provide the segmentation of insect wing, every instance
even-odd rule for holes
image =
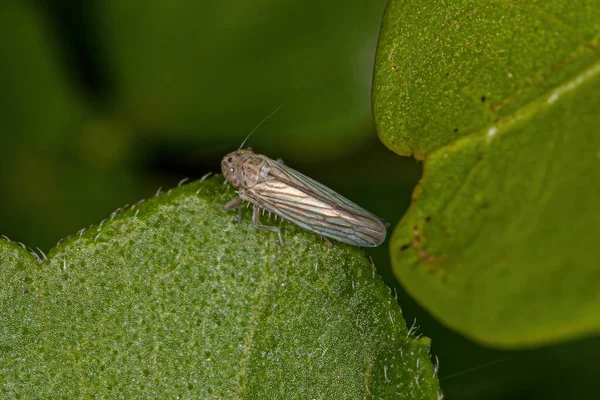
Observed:
[[[262,207],[304,228],[333,239],[356,246],[369,247],[377,246],[385,240],[386,230],[384,223],[381,219],[318,182],[292,169],[273,160],[267,159],[270,168],[269,179],[258,184],[247,190],[246,194]]]

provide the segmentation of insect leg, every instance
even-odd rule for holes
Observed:
[[[332,242],[328,240],[325,236],[321,236],[322,239],[324,239],[322,240],[326,242],[329,248],[331,248],[333,246]]]
[[[253,211],[252,222],[252,226],[258,229],[266,230],[270,231],[275,232],[279,235],[278,236],[281,246],[285,245],[283,240],[281,234],[280,228],[273,226],[269,226],[261,225],[258,223],[259,217],[259,212],[260,208],[258,206],[254,205]]]
[[[242,205],[242,199],[239,197],[237,197],[232,200],[224,205],[223,208],[226,211],[234,209],[238,209],[238,223],[242,222],[241,221]]]

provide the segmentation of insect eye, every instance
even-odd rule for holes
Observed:
[[[230,157],[226,160],[230,163],[232,162],[232,158]]]

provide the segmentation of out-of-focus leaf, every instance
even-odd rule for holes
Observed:
[[[4,397],[89,398],[123,397],[128,398],[386,398],[437,399],[439,387],[429,355],[429,339],[415,337],[408,332],[398,305],[379,277],[373,276],[370,264],[360,249],[337,244],[330,247],[317,236],[286,223],[280,223],[287,246],[280,248],[276,234],[252,229],[248,212],[240,225],[235,214],[222,211],[221,206],[235,195],[233,188],[224,188],[221,177],[180,187],[113,216],[109,220],[67,240],[51,251],[48,260],[38,265],[27,251],[12,243],[0,241],[0,308],[5,311],[0,316],[0,390]]]
[[[0,200],[0,216],[3,228],[10,227],[10,236],[20,239],[29,238],[31,245],[47,248],[59,238],[72,231],[74,226],[93,221],[103,215],[106,205],[121,204],[114,200],[134,198],[134,174],[128,169],[127,161],[130,157],[130,130],[124,123],[103,120],[98,117],[73,78],[75,74],[66,64],[70,56],[58,40],[55,27],[49,22],[46,14],[29,2],[8,1],[0,4],[0,136],[0,186],[3,190]]]
[[[459,2],[447,7],[437,3],[426,6],[412,2],[391,1],[386,14],[377,58],[374,94],[375,112],[381,139],[399,154],[413,154],[425,159],[424,176],[414,194],[412,206],[395,231],[390,245],[395,272],[409,292],[443,322],[464,334],[486,344],[511,347],[532,346],[600,332],[600,253],[596,243],[600,233],[600,100],[600,65],[598,53],[600,10],[595,2]]]
[[[115,110],[118,116],[132,122],[142,131],[156,139],[187,144],[194,142],[198,147],[223,149],[230,143],[238,144],[255,125],[279,105],[284,105],[271,122],[261,127],[259,137],[254,138],[264,149],[297,157],[310,156],[312,160],[359,149],[371,133],[371,112],[369,101],[374,50],[384,4],[383,0],[368,2],[353,0],[343,2],[261,0],[257,1],[237,0],[224,3],[218,2],[113,0],[95,3],[91,13],[95,18],[96,31],[115,87]]]

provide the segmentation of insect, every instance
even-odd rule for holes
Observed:
[[[239,149],[226,155],[223,159],[221,165],[224,177],[238,189],[238,196],[223,206],[224,210],[238,209],[238,221],[241,221],[241,208],[244,201],[253,204],[252,226],[256,228],[276,232],[281,245],[284,245],[280,229],[274,226],[260,225],[259,220],[260,209],[265,210],[308,230],[332,239],[355,246],[368,247],[378,246],[385,241],[387,224],[381,219],[325,186],[285,165],[282,161],[276,161],[265,156],[255,153],[250,149],[241,149],[243,142]]]

